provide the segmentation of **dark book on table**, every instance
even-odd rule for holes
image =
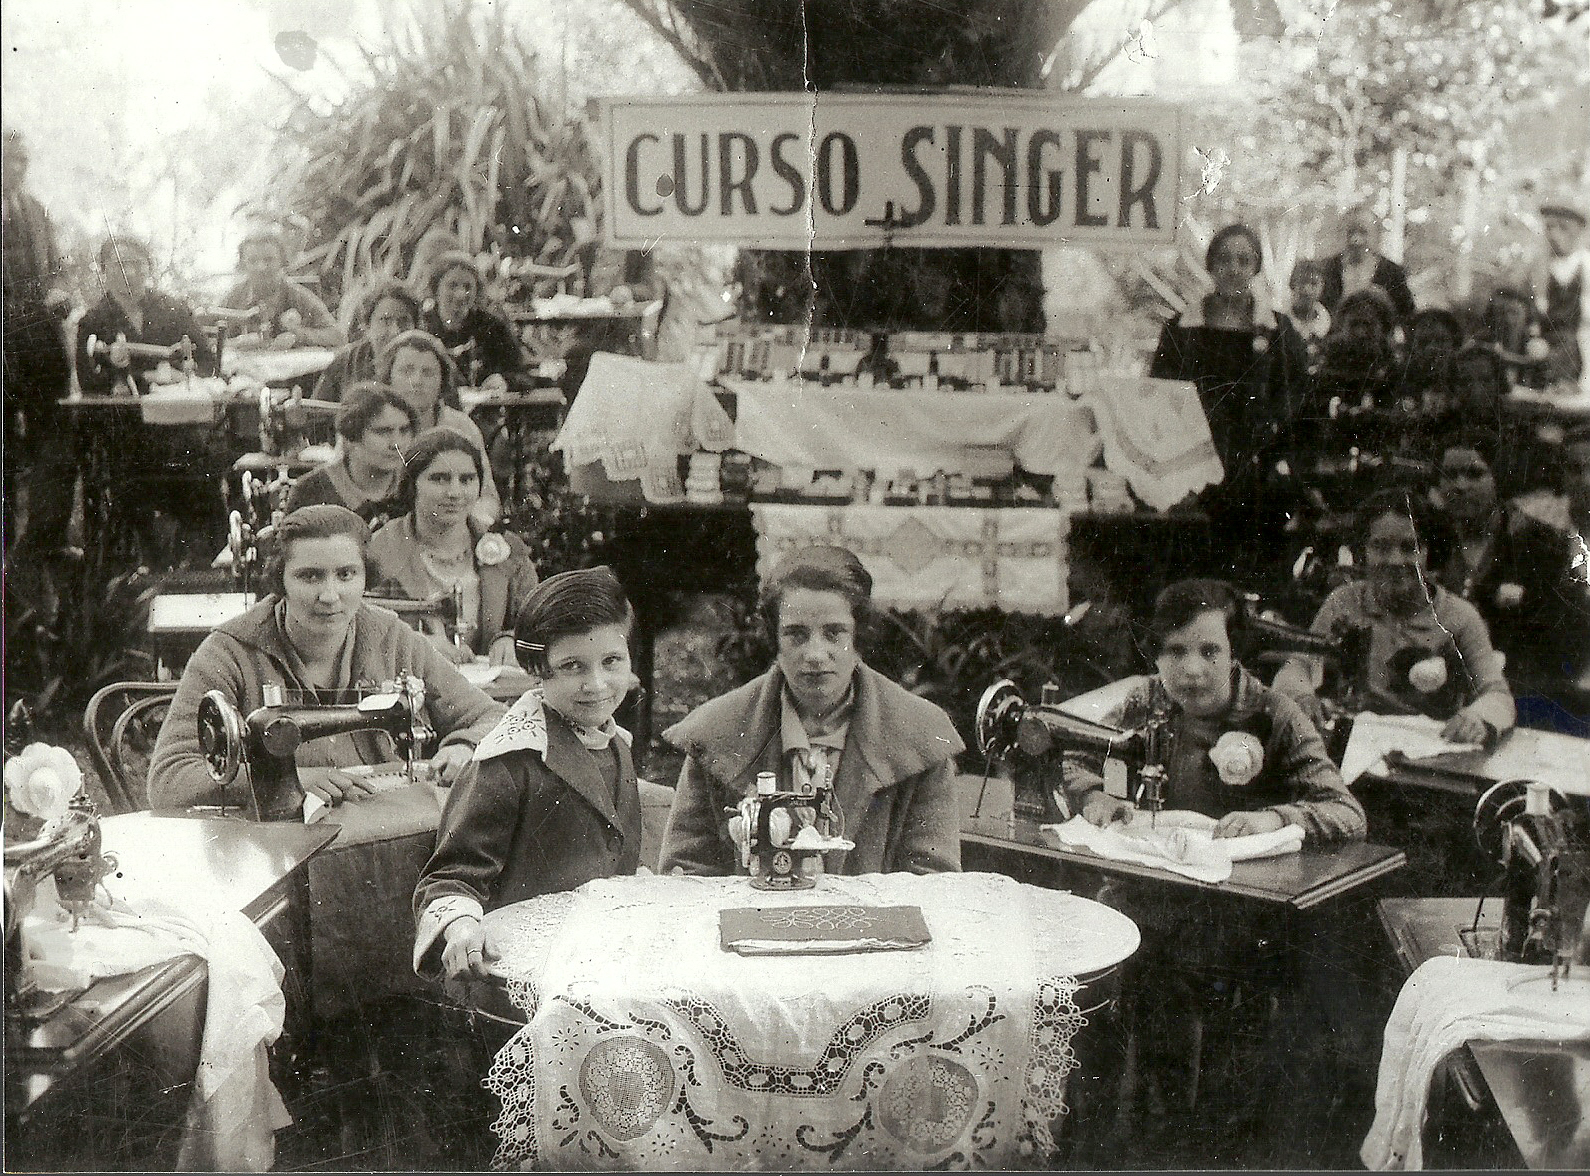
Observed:
[[[728,909],[720,912],[720,940],[723,950],[745,955],[819,954],[918,949],[932,940],[919,906],[869,907],[850,905],[825,905],[821,906],[784,906]]]

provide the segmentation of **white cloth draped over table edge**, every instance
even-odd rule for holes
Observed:
[[[915,1152],[915,1163],[952,1155],[975,1134],[985,1148],[1009,1146],[1020,1128],[1046,1146],[1049,1119],[1062,1112],[1071,1036],[1086,1020],[1074,1004],[1077,977],[1108,968],[1136,951],[1137,927],[1117,912],[1062,892],[1042,891],[990,874],[824,876],[815,890],[776,894],[752,891],[745,878],[609,878],[487,914],[511,997],[529,1019],[496,1059],[486,1082],[504,1100],[497,1166],[557,1161],[623,1165],[733,1166],[739,1163],[839,1166],[886,1157],[892,1139],[876,1129],[846,1160],[804,1143],[778,1158],[755,1143],[804,1117],[806,1138],[845,1142],[863,1130],[858,1117],[899,1087],[928,1095],[928,1073],[972,1075],[964,1066],[983,1065],[989,1108],[975,1131],[976,1116],[935,1150]],[[727,906],[834,906],[920,905],[935,939],[926,949],[876,956],[742,957],[719,950],[717,912]],[[589,1100],[606,1097],[580,1085],[618,1049],[645,1055],[659,1034],[675,1060],[655,1048],[654,1081],[678,1093],[655,1103],[651,1119],[614,1128]],[[841,1031],[869,1008],[889,1005],[900,1020],[855,1043]],[[603,1146],[568,1133],[580,1115],[574,1090],[605,1129]],[[760,1122],[763,1135],[730,1141],[728,1125]],[[779,1082],[821,1085],[816,1093],[776,1092]],[[1008,1051],[1017,1049],[1030,1062],[1017,1073]],[[665,1075],[683,1065],[682,1083]],[[957,1032],[961,1045],[938,1043]],[[595,1036],[583,1056],[577,1044]]]
[[[1138,810],[1129,825],[1095,826],[1078,814],[1064,823],[1040,826],[1068,846],[1086,848],[1102,857],[1169,870],[1206,883],[1220,883],[1230,878],[1235,862],[1299,853],[1306,834],[1300,825],[1287,825],[1273,832],[1215,839],[1211,834],[1217,822],[1204,814],[1182,810],[1170,810],[1153,815]]]
[[[1590,979],[1577,973],[1554,993],[1546,967],[1440,955],[1423,963],[1404,984],[1386,1027],[1375,1095],[1376,1116],[1359,1152],[1363,1163],[1371,1170],[1418,1170],[1423,1168],[1422,1135],[1433,1071],[1447,1055],[1468,1041],[1521,1041],[1564,1042],[1590,1040]]]
[[[255,924],[240,912],[202,907],[203,899],[180,906],[148,895],[91,909],[73,933],[69,917],[55,900],[53,880],[45,880],[22,929],[29,974],[47,992],[86,989],[94,980],[127,974],[189,954],[201,957],[208,968],[207,998],[200,1058],[184,1124],[177,1169],[197,1171],[268,1171],[274,1163],[274,1131],[293,1122],[269,1076],[268,1048],[281,1034],[285,1009],[282,990],[283,966]]]

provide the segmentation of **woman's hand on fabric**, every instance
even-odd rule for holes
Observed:
[[[297,346],[297,336],[295,332],[288,330],[274,335],[269,343],[270,348],[276,350],[288,350]]]
[[[1485,744],[1490,737],[1490,728],[1484,720],[1468,709],[1461,709],[1444,726],[1441,733],[1443,739],[1456,743],[1472,743]]]
[[[493,666],[517,667],[518,663],[513,633],[509,632],[498,635],[492,642],[488,656],[489,664]]]
[[[435,781],[442,786],[451,786],[472,757],[473,748],[463,744],[452,744],[439,749],[431,758],[430,762]]]
[[[356,800],[372,794],[368,783],[334,768],[325,768],[316,770],[307,770],[301,774],[301,782],[305,792],[315,795],[329,805],[334,806],[348,800]]]
[[[445,944],[442,955],[444,974],[448,980],[470,979],[485,980],[490,976],[488,963],[498,960],[498,954],[480,919],[465,915],[448,924],[444,932]]]
[[[1230,812],[1215,825],[1212,834],[1213,838],[1226,838],[1275,832],[1284,827],[1287,822],[1281,814],[1269,809]]]
[[[1089,793],[1083,802],[1081,814],[1088,822],[1102,828],[1114,822],[1129,823],[1132,818],[1132,807],[1124,800],[1111,796],[1100,789]]]

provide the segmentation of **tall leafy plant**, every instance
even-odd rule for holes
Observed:
[[[471,252],[494,246],[503,254],[563,266],[591,234],[599,182],[584,123],[548,106],[537,56],[508,22],[500,4],[483,8],[468,0],[450,0],[434,9],[421,8],[408,29],[393,31],[380,49],[362,49],[366,77],[354,83],[342,101],[326,109],[301,101],[283,130],[290,157],[276,177],[278,203],[307,217],[320,230],[319,263],[328,283],[348,291],[364,278],[405,274],[420,236],[435,226],[454,232]]]

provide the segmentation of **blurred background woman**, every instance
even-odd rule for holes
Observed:
[[[475,519],[484,527],[489,527],[501,514],[501,503],[483,436],[474,421],[461,409],[457,385],[457,371],[443,343],[424,330],[412,330],[394,338],[379,359],[378,379],[405,398],[416,412],[420,432],[439,427],[449,428],[468,439],[482,455],[483,471],[480,500],[475,509]]]
[[[521,539],[510,533],[488,532],[470,516],[480,494],[485,467],[479,449],[451,429],[439,428],[424,433],[405,454],[399,498],[405,513],[383,526],[371,541],[372,581],[381,593],[423,601],[459,590],[461,611],[455,622],[461,641],[450,641],[440,620],[425,618],[421,623],[437,648],[456,661],[468,661],[481,654],[493,665],[517,666],[512,627],[520,607],[539,581],[537,571]]]
[[[1415,311],[1415,301],[1402,266],[1379,253],[1380,223],[1370,208],[1361,205],[1347,211],[1342,220],[1343,250],[1324,261],[1324,289],[1320,300],[1334,316],[1342,299],[1353,292],[1373,286],[1382,290],[1390,298],[1399,321],[1409,319]]]
[[[419,418],[408,401],[391,389],[371,380],[354,385],[338,409],[336,427],[342,443],[340,455],[297,480],[289,493],[287,509],[291,511],[307,505],[327,503],[346,507],[374,528],[398,513],[395,500],[403,466],[403,452],[416,439]]]
[[[231,345],[241,349],[267,347],[280,350],[298,347],[339,347],[346,341],[325,303],[310,290],[287,276],[288,248],[280,233],[270,229],[250,233],[239,245],[239,268],[246,276],[225,295],[224,306],[240,310],[257,309],[261,320],[257,329],[231,340]]]
[[[387,281],[379,284],[367,295],[353,324],[354,340],[337,352],[317,383],[313,393],[315,399],[334,402],[342,401],[345,390],[357,382],[375,380],[380,353],[395,337],[418,326],[420,309],[418,300],[403,283]]]
[[[473,257],[461,251],[447,251],[436,257],[430,266],[429,287],[432,303],[422,315],[421,326],[442,341],[471,387],[507,389],[509,376],[520,372],[525,365],[513,327],[481,304],[481,278]]]

